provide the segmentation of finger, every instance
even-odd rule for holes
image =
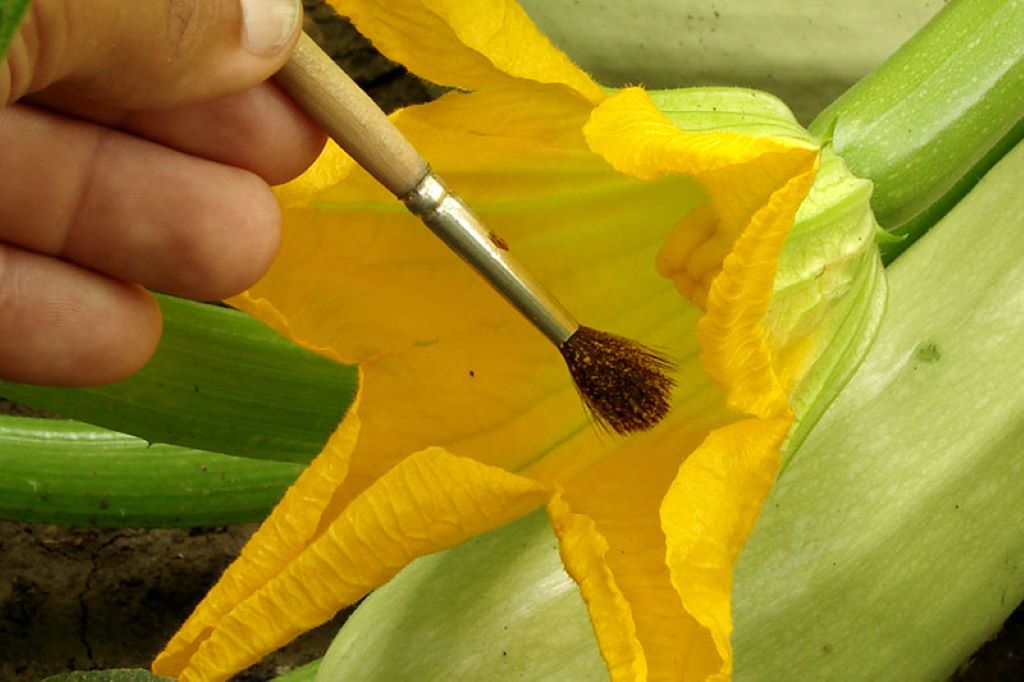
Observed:
[[[0,378],[27,383],[70,386],[96,385],[126,378],[143,366],[155,350],[161,331],[160,311],[152,297],[140,287],[113,280],[63,261],[0,244],[0,346]]]
[[[254,172],[270,184],[280,184],[294,178],[315,160],[327,138],[319,128],[275,83],[267,82],[244,92],[225,96],[212,101],[155,111],[127,111],[97,104],[81,96],[62,89],[48,89],[31,97],[30,101],[48,108],[129,132],[187,153]]]
[[[60,256],[103,273],[167,292],[198,299],[219,299],[236,293],[254,282],[266,270],[277,248],[280,224],[279,208],[267,185],[252,173],[191,156],[119,132],[15,104],[0,111],[0,177],[15,178],[19,181],[0,183],[0,240],[47,254]]]
[[[301,0],[92,0],[78,3],[65,0],[34,0],[10,48],[6,68],[0,70],[0,101],[8,102],[58,83],[98,102],[131,109],[151,109],[191,103],[245,90],[268,78],[285,62],[301,25]]]

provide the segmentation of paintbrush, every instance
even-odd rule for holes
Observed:
[[[583,402],[599,424],[621,435],[653,428],[668,412],[673,381],[668,375],[672,364],[661,354],[628,339],[580,325],[560,303],[514,259],[507,248],[457,195],[451,192],[386,115],[339,66],[303,33],[293,54],[275,78],[291,97],[364,169],[406,205],[409,211],[419,217],[449,248],[465,260],[556,346],[563,358]]]

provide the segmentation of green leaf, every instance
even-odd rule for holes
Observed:
[[[0,0],[0,60],[4,59],[11,40],[17,30],[23,16],[29,5],[29,0]]]
[[[782,98],[803,122],[807,122],[857,80],[874,69],[943,6],[936,0],[869,0],[858,2],[843,0],[771,0],[734,0],[712,3],[702,0],[643,0],[636,2],[521,0],[524,7],[545,34],[604,85],[613,86],[641,83],[650,89],[729,84],[766,90]]]
[[[300,348],[248,316],[235,310],[158,295],[164,318],[164,334],[154,358],[139,374],[117,384],[89,389],[62,389],[0,382],[0,395],[25,404],[157,442],[174,444],[247,457],[307,463],[317,454],[351,402],[356,386],[356,371]]]
[[[951,3],[887,62],[828,107],[811,126],[812,132],[831,139],[836,151],[856,175],[876,183],[872,204],[880,225],[908,238],[882,247],[887,262],[893,259],[948,211],[995,162],[1024,137],[1024,4],[1019,0],[963,0]]]
[[[736,569],[733,608],[735,624],[736,680],[819,679],[944,679],[995,631],[1024,596],[1024,506],[1024,393],[1019,351],[1024,345],[1024,193],[1024,145],[1018,145],[933,229],[889,268],[890,306],[869,357],[799,449],[775,487]]]
[[[252,460],[164,445],[150,445],[138,438],[71,421],[0,416],[0,518],[7,520],[112,527],[185,527],[218,525],[258,521],[265,516],[302,469],[302,465]]]
[[[143,669],[111,669],[109,670],[87,671],[79,671],[59,674],[45,678],[42,682],[161,682],[170,681],[171,678],[155,675]]]
[[[601,658],[582,598],[563,568],[544,509],[513,523],[475,538],[454,549],[416,560],[389,583],[372,593],[348,620],[323,659],[317,679],[321,681],[349,680],[389,682],[393,680],[605,680],[608,672]]]

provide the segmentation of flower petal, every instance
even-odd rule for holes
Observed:
[[[606,561],[610,551],[607,539],[597,530],[593,520],[586,515],[574,512],[562,494],[558,494],[548,503],[548,511],[553,526],[560,539],[560,549],[566,569],[573,577],[585,598],[602,655],[605,659],[612,680],[646,680],[648,669],[645,654],[638,638],[630,604],[619,588]]]
[[[519,85],[525,87],[533,83],[551,83],[564,85],[595,103],[604,97],[603,91],[592,79],[577,67],[538,30],[521,7],[513,0],[393,0],[387,3],[371,0],[331,0],[331,4],[342,14],[351,18],[356,27],[373,42],[375,47],[388,57],[403,64],[416,74],[440,84],[467,90],[479,90],[494,86]]]
[[[670,172],[694,176],[707,191],[707,204],[692,212],[677,225],[658,257],[658,268],[685,295],[708,311],[699,328],[707,372],[726,390],[730,405],[738,411],[767,416],[787,411],[787,396],[773,368],[770,348],[763,325],[770,300],[777,262],[799,205],[809,191],[817,166],[817,149],[779,122],[769,127],[756,119],[750,126],[757,132],[788,133],[784,135],[760,136],[737,132],[692,132],[681,129],[662,114],[644,91],[632,87],[598,105],[584,130],[589,144],[618,170],[636,177],[653,179]],[[732,91],[723,91],[729,104],[736,98]]]
[[[154,661],[152,670],[157,674],[176,675],[183,670],[214,626],[229,613],[233,607],[247,599],[305,550],[316,534],[323,510],[331,498],[334,490],[346,477],[349,457],[360,430],[358,407],[361,397],[357,395],[349,412],[322,451],[303,472],[245,546],[240,557],[231,565]]]
[[[183,656],[158,658],[153,670],[178,676],[182,680],[222,680],[332,616],[396,574],[414,558],[456,545],[472,536],[510,522],[544,502],[550,490],[526,478],[452,455],[439,448],[430,448],[408,456],[367,488],[336,517],[324,516],[305,526],[320,531],[290,561],[263,572],[263,583],[245,599],[231,603],[229,612],[221,614],[215,599],[217,587],[198,608],[193,618],[213,615]],[[292,499],[281,504],[264,525],[272,525],[292,516],[304,502]],[[245,554],[217,584],[231,583],[248,567]],[[247,545],[250,555],[277,549],[256,539]]]
[[[531,474],[547,481],[587,466],[607,449],[589,421],[559,354],[474,273],[366,175],[357,169],[343,184],[317,192],[310,205],[286,207],[282,250],[267,276],[234,302],[305,345],[347,363],[363,362],[364,379],[362,450],[372,456],[356,456],[351,492],[339,493],[346,500],[408,453],[431,443],[513,470],[534,467]],[[651,266],[670,227],[705,195],[688,178],[666,177],[646,184],[616,172],[584,146],[577,133],[587,111],[564,99],[540,99],[528,103],[534,115],[525,133],[516,120],[532,118],[503,91],[450,96],[432,104],[403,110],[395,121],[430,155],[434,165],[527,266],[585,323],[669,350],[679,366],[680,396],[696,405],[704,391],[718,392],[701,369],[694,330],[700,311],[685,300]],[[567,113],[578,127],[575,140],[562,125]],[[498,120],[484,116],[498,103],[503,111]]]
[[[793,420],[788,416],[774,419],[751,419],[735,423],[715,431],[683,463],[660,505],[661,525],[665,532],[666,563],[673,587],[688,612],[713,639],[716,656],[720,662],[713,679],[728,680],[732,670],[730,605],[733,568],[774,480],[779,465],[781,444]]]
[[[306,518],[307,532],[265,565],[233,568],[244,588],[230,593],[223,606],[206,605],[178,650],[202,671],[230,670],[324,619],[424,551],[439,549],[519,512],[561,487],[549,509],[559,530],[567,566],[583,587],[609,667],[618,680],[712,674],[724,668],[720,629],[706,628],[713,603],[691,609],[674,570],[689,570],[685,560],[666,566],[665,556],[695,540],[678,528],[665,526],[660,501],[675,488],[688,489],[680,464],[692,450],[735,447],[732,429],[698,447],[710,431],[736,421],[736,411],[789,418],[787,398],[764,327],[778,256],[816,167],[816,149],[782,124],[763,135],[682,131],[656,111],[647,95],[633,89],[611,98],[590,114],[583,140],[578,132],[590,105],[561,85],[532,84],[530,98],[519,97],[515,81],[505,81],[477,94],[452,93],[435,103],[401,111],[393,119],[532,271],[585,323],[668,349],[680,368],[672,415],[652,432],[607,444],[590,425],[557,352],[366,174],[333,149],[310,175],[284,188],[285,230],[280,256],[266,277],[236,301],[304,345],[362,368],[358,441],[331,457],[345,463],[328,496],[316,494],[314,518]],[[730,493],[713,486],[711,507],[731,502]],[[726,542],[745,535],[731,520],[723,523]],[[331,584],[309,594],[302,585],[329,576]],[[286,602],[294,613],[287,619],[266,616]],[[441,483],[421,480],[425,457]],[[291,518],[284,504],[270,520]],[[475,504],[487,506],[486,513],[463,513]],[[756,483],[741,489],[760,500]],[[394,532],[399,521],[414,532]]]
[[[710,425],[680,421],[618,449],[586,472],[565,483],[563,493],[549,504],[549,512],[561,543],[561,551],[567,571],[577,580],[589,609],[599,643],[614,680],[679,679],[702,679],[720,668],[720,661],[708,630],[687,611],[666,565],[666,538],[662,530],[660,503],[677,475],[681,461],[703,441]],[[726,424],[733,418],[724,408],[717,414],[717,425]]]
[[[764,417],[786,413],[789,409],[789,396],[776,371],[764,324],[771,297],[776,267],[797,208],[812,184],[817,165],[812,160],[807,170],[789,179],[752,218],[749,226],[736,241],[709,293],[707,314],[700,322],[699,331],[707,371],[727,392],[730,405],[737,410]]]

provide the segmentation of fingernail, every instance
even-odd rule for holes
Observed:
[[[272,54],[281,49],[298,29],[301,16],[300,0],[240,0],[242,9],[244,28],[244,41],[246,49],[255,55],[264,56]]]

